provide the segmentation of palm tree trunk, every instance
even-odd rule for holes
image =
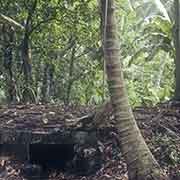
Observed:
[[[120,145],[121,143],[121,149],[126,161],[128,169],[129,180],[141,180],[152,179],[157,180],[164,179],[161,176],[161,170],[157,162],[154,158],[144,140],[137,125],[133,115],[132,111],[128,102],[128,99],[124,83],[123,75],[121,65],[119,58],[120,56],[119,52],[119,47],[117,39],[117,32],[115,18],[115,10],[114,12],[115,7],[114,0],[101,0],[101,9],[102,11],[106,10],[107,13],[103,12],[101,13],[108,16],[104,18],[105,20],[104,24],[107,25],[104,27],[106,30],[104,34],[104,56],[106,64],[106,69],[111,100],[118,130]],[[106,1],[108,1],[107,6],[107,10],[106,8]]]

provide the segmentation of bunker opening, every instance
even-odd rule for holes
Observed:
[[[65,170],[67,169],[69,164],[72,162],[75,155],[74,149],[74,145],[72,144],[30,144],[29,147],[29,156],[28,154],[29,162],[32,164],[37,164],[41,166],[42,166],[43,169],[54,169]]]
[[[28,144],[30,145],[22,144],[1,144],[0,147],[0,159],[4,159],[6,160],[11,158],[14,157],[29,164],[34,164],[39,165],[44,169],[51,169],[66,170],[67,166],[72,162],[75,155],[74,149],[74,145],[72,144]]]

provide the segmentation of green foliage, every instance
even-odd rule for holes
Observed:
[[[154,105],[159,102],[162,101],[168,100],[172,93],[174,84],[173,77],[172,75],[174,70],[172,65],[173,63],[172,59],[170,59],[164,52],[160,52],[154,57],[154,61],[146,62],[145,58],[143,57],[142,56],[143,60],[139,57],[138,61],[136,61],[136,64],[133,64],[129,67],[125,68],[125,78],[127,81],[129,95],[131,102],[131,104],[135,106],[139,106],[143,104],[146,105]]]
[[[135,1],[131,0],[131,4],[137,15],[136,19],[138,19],[137,24],[139,28],[134,30],[134,34],[136,34],[132,42],[133,46],[129,52],[130,52],[125,58],[124,62],[125,76],[128,85],[129,93],[132,105],[153,104],[153,105],[160,101],[164,101],[169,99],[172,95],[174,87],[174,65],[173,60],[175,52],[174,53],[174,48],[172,31],[173,25],[168,15],[168,10],[166,13],[166,1],[161,4],[157,3],[157,1],[142,1],[144,0]],[[148,2],[149,6],[146,6]]]
[[[29,39],[29,43],[32,55],[31,57],[32,69],[32,81],[30,87],[37,100],[35,101],[62,102],[68,103],[72,102],[84,104],[100,104],[104,99],[108,97],[107,84],[103,82],[103,67],[101,39],[99,9],[96,0],[85,0],[81,2],[77,0],[66,1],[50,0],[48,1],[37,1],[37,5],[32,16],[32,21],[29,26],[30,35]],[[117,12],[121,53],[121,57],[123,60],[124,73],[130,99],[132,105],[137,106],[144,104],[148,105],[169,99],[171,97],[174,85],[173,75],[174,67],[173,63],[174,53],[174,48],[172,38],[172,18],[171,11],[172,3],[168,4],[170,1],[165,0],[160,4],[155,1],[147,1],[139,0],[137,1],[117,0]],[[22,69],[21,47],[23,36],[23,32],[16,32],[15,41],[13,45],[13,61],[12,65],[13,77],[16,85],[18,101],[23,101],[22,95],[25,88],[25,81]],[[7,16],[24,25],[27,20],[29,12],[35,0],[15,0],[11,1],[0,1],[0,11]],[[3,66],[3,52],[0,50],[0,70],[1,74],[0,85],[1,96],[3,100],[8,92],[7,76],[7,71]],[[0,47],[4,48],[4,42],[1,33],[0,40]]]

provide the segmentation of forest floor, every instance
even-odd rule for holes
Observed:
[[[134,109],[134,113],[135,117],[143,135],[151,150],[165,172],[169,174],[173,180],[180,180],[180,106],[176,105],[173,105],[169,104],[162,104],[152,107],[138,107]],[[73,106],[64,107],[66,106],[44,105],[23,105],[13,106],[14,105],[8,107],[4,106],[0,106],[0,126],[5,125],[13,124],[19,128],[47,128],[56,123],[62,119],[69,119],[81,117],[93,111],[93,107]],[[102,127],[99,134],[98,138],[103,147],[103,152],[105,160],[100,169],[94,173],[87,176],[82,176],[66,172],[54,170],[49,170],[48,177],[45,179],[52,180],[127,180],[127,169],[125,164],[116,139],[116,132],[114,128],[108,128]],[[23,163],[14,159],[9,159],[5,160],[0,160],[0,179],[5,180],[22,180],[26,179],[21,174],[21,168]],[[107,112],[107,119],[109,119],[113,122],[113,118],[112,112]],[[24,121],[23,125],[19,123]]]

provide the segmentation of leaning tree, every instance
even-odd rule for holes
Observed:
[[[103,19],[103,25],[104,29],[103,34],[104,60],[105,58],[107,76],[109,89],[114,113],[116,122],[121,149],[127,163],[129,179],[132,180],[141,180],[152,179],[156,180],[165,179],[162,174],[162,170],[150,151],[143,138],[138,127],[129,104],[127,95],[124,83],[123,74],[121,65],[119,49],[117,37],[117,33],[115,13],[115,0],[101,0],[100,3],[102,19]]]

